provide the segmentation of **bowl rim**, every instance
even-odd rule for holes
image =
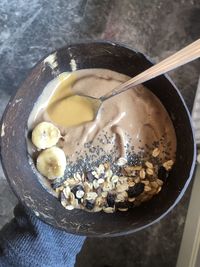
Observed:
[[[58,51],[63,50],[69,47],[80,45],[85,45],[94,44],[98,45],[105,44],[113,46],[118,46],[124,48],[141,55],[148,61],[153,64],[155,63],[146,55],[140,52],[128,45],[121,42],[108,40],[99,39],[95,40],[90,40],[80,41],[69,43],[52,51],[48,53],[43,57],[29,70],[27,74],[11,97],[3,113],[0,123],[0,158],[2,165],[3,171],[11,189],[21,204],[22,202],[25,207],[29,212],[45,223],[57,229],[73,234],[84,236],[87,235],[82,232],[77,232],[69,230],[64,229],[60,226],[56,225],[46,221],[43,217],[39,216],[28,206],[26,202],[22,201],[19,193],[16,189],[12,184],[10,179],[7,173],[6,167],[3,160],[4,156],[2,153],[3,139],[4,127],[4,123],[6,119],[6,115],[9,111],[9,110],[12,105],[14,99],[23,84],[35,68],[49,56],[53,54]],[[167,215],[178,203],[182,198],[188,186],[192,179],[196,164],[196,157],[197,151],[194,134],[194,130],[192,126],[192,121],[190,113],[183,97],[177,87],[168,74],[163,74],[163,76],[170,82],[177,94],[181,101],[188,118],[190,125],[193,143],[193,148],[192,163],[190,168],[190,172],[186,182],[175,200],[168,209],[164,212],[158,217],[150,222],[142,226],[135,229],[130,230],[126,230],[115,233],[107,234],[108,233],[102,234],[87,234],[88,237],[113,237],[126,235],[134,233],[144,229],[154,224],[159,221]]]

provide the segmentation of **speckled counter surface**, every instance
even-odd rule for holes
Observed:
[[[53,1],[45,0],[34,0],[30,1],[22,0],[0,0],[0,117],[11,94],[15,92],[20,83],[25,77],[32,66],[49,52],[68,43],[83,40],[105,39],[114,40],[125,43],[132,47],[145,53],[155,61],[159,61],[200,36],[200,0],[126,0],[122,1],[112,0],[57,0]],[[187,190],[187,192],[181,201],[173,211],[159,223],[133,235],[112,239],[88,239],[78,257],[76,266],[96,267],[116,267],[120,266],[131,267],[149,266],[160,267],[175,267],[191,190]],[[200,62],[196,61],[171,72],[170,75],[180,89],[190,110],[191,111],[200,68]],[[0,167],[0,227],[12,217],[12,209],[17,202],[8,185]]]

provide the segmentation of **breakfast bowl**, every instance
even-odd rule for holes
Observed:
[[[170,174],[160,193],[148,202],[125,212],[118,212],[111,214],[101,212],[97,213],[89,213],[82,210],[75,209],[70,211],[65,209],[54,195],[50,194],[40,182],[36,172],[34,172],[30,164],[27,148],[26,136],[27,132],[27,122],[34,105],[41,94],[45,86],[60,73],[83,69],[98,68],[108,69],[114,71],[133,77],[154,64],[144,55],[122,44],[103,41],[101,41],[72,44],[58,50],[49,55],[39,62],[31,71],[26,79],[9,102],[2,118],[1,127],[1,159],[4,172],[9,184],[21,203],[30,209],[38,218],[55,227],[70,233],[89,236],[100,236],[102,237],[122,235],[135,232],[153,224],[168,214],[179,201],[184,194],[192,178],[195,165],[196,153],[196,149],[190,116],[187,108],[183,99],[175,85],[167,75],[160,76],[149,81],[144,84],[161,102],[167,111],[172,122],[175,130],[177,141],[176,161]]]

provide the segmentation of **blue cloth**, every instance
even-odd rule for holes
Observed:
[[[84,237],[68,234],[62,231],[56,229],[46,224],[41,221],[20,205],[18,205],[14,211],[15,218],[0,231],[0,267],[71,267],[75,265],[76,256],[81,249],[85,239]]]

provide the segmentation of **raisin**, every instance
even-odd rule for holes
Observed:
[[[111,194],[108,194],[107,197],[107,202],[109,207],[114,207],[115,203],[115,195]]]
[[[163,166],[161,166],[158,171],[158,178],[162,180],[163,182],[167,182],[165,181],[167,180],[169,176],[169,172],[167,171],[166,170]]]
[[[92,173],[93,172],[88,172],[87,171],[86,176],[89,182],[94,182],[92,181],[96,178],[95,177]]]
[[[129,199],[130,198],[131,198],[139,196],[144,190],[144,184],[142,183],[138,183],[136,184],[132,187],[129,187],[128,191],[127,191]]]
[[[94,202],[92,202],[88,200],[86,200],[86,205],[85,206],[88,210],[92,210],[94,207]]]

